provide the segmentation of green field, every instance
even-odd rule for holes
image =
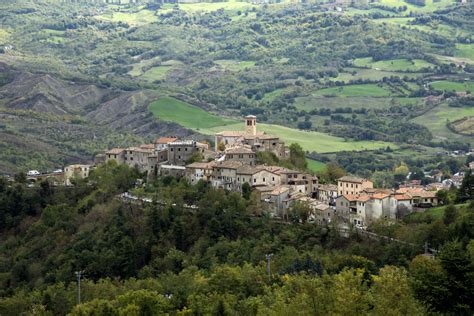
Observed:
[[[274,99],[278,97],[287,91],[287,89],[285,88],[281,88],[264,94],[264,96],[262,99],[262,101],[266,101],[270,102],[274,100]]]
[[[232,1],[220,2],[212,2],[190,3],[179,4],[180,9],[189,13],[193,13],[201,11],[208,12],[212,11],[216,11],[222,9],[226,11],[236,11],[238,10],[249,9],[255,6],[248,2],[239,1],[231,0]]]
[[[409,9],[402,14],[408,14],[411,12],[430,12],[455,4],[455,1],[451,0],[441,0],[437,2],[430,0],[426,0],[426,6],[419,6],[408,3],[402,0],[381,0],[377,2],[384,5],[395,7],[405,6]]]
[[[162,80],[166,78],[166,74],[173,68],[170,66],[159,66],[157,67],[153,67],[141,75],[140,78],[150,82],[153,82],[157,80]]]
[[[433,89],[440,90],[444,91],[443,90],[460,92],[469,91],[473,93],[474,93],[474,82],[466,82],[444,81],[434,81],[436,82],[431,82],[430,85]]]
[[[253,67],[255,66],[255,62],[253,61],[246,61],[226,60],[217,60],[213,62],[219,65],[226,70],[233,71],[238,71]]]
[[[157,21],[158,17],[155,15],[155,11],[147,10],[140,10],[136,12],[116,12],[106,13],[97,17],[98,19],[107,21],[116,22],[122,22],[127,23],[131,25],[140,25],[152,23]]]
[[[318,172],[322,171],[326,168],[326,164],[320,161],[315,160],[306,158],[308,169],[309,169],[314,172]]]
[[[435,220],[440,219],[444,216],[446,206],[438,206],[440,207],[436,207],[430,208],[423,212],[420,212],[412,213],[407,216],[407,220],[410,221],[423,221],[428,219],[429,217]],[[455,205],[460,213],[466,212],[466,207],[467,209],[468,204],[458,204],[456,205]]]
[[[402,105],[417,104],[423,100],[419,98],[414,98],[370,97],[333,97],[311,96],[306,96],[304,97],[299,97],[295,99],[295,107],[299,110],[309,111],[322,108],[330,108],[330,109],[351,107],[353,109],[359,109],[363,108],[370,109],[378,109],[389,108],[393,103]]]
[[[383,60],[374,62],[371,57],[366,58],[358,58],[353,61],[353,64],[358,67],[366,67],[371,68],[376,70],[393,71],[419,71],[425,68],[429,68],[434,67],[434,65],[423,60],[419,59],[409,60],[405,59]]]
[[[167,121],[175,122],[187,128],[198,131],[203,134],[212,135],[218,132],[226,130],[244,130],[244,123],[234,119],[226,119],[207,112],[202,109],[170,97],[163,97],[158,100],[150,104],[149,109],[157,118]],[[324,133],[303,131],[282,126],[259,123],[258,129],[269,134],[277,135],[288,144],[293,143],[299,143],[306,151],[327,152],[350,151],[373,150],[386,147],[397,148],[395,144],[386,142],[376,141],[346,141],[342,138],[329,135]]]
[[[304,131],[283,126],[277,125],[258,123],[258,130],[263,131],[269,134],[276,135],[288,144],[294,143],[298,143],[307,151],[314,151],[322,153],[345,151],[352,151],[373,150],[387,147],[398,148],[395,144],[386,142],[376,141],[346,141],[342,138],[329,135],[324,133],[308,131]],[[227,130],[244,130],[244,123],[238,123],[232,125],[215,127],[208,129],[202,129],[201,132],[207,134],[213,134],[220,131]]]
[[[328,96],[351,97],[365,96],[374,97],[387,97],[392,95],[391,91],[383,87],[376,84],[362,84],[358,85],[353,85],[327,88],[319,90],[314,92],[313,95],[318,96]]]
[[[471,60],[474,61],[474,44],[456,44],[456,50],[457,48],[456,56],[459,57],[466,58]]]
[[[343,70],[345,71],[339,73],[338,77],[329,79],[335,81],[339,81],[348,82],[351,80],[363,79],[376,80],[380,80],[386,77],[397,76],[402,78],[406,76],[409,78],[413,78],[422,77],[425,73],[404,73],[391,71],[377,70],[373,69],[355,68],[350,67]]]
[[[474,116],[474,108],[458,108],[450,107],[445,103],[443,103],[431,110],[413,120],[413,122],[426,126],[431,131],[435,138],[445,140],[447,139],[452,140],[465,141],[472,144],[474,140],[472,137],[463,136],[455,133],[448,129],[446,125],[449,122],[455,121],[465,117]]]
[[[209,113],[200,108],[181,101],[171,97],[163,97],[158,100],[150,104],[149,108],[152,113],[158,118],[165,121],[175,122],[184,127],[196,130],[207,129],[218,126],[222,127],[226,125],[236,123],[236,121],[231,119],[226,119]]]

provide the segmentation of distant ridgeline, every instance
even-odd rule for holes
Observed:
[[[94,3],[99,4],[103,3],[108,4],[116,4],[120,5],[135,4],[152,4],[175,3],[195,3],[204,2],[206,1],[198,0],[60,0],[61,2],[66,3]],[[212,1],[215,2],[217,1]]]

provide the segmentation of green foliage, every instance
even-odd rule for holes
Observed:
[[[300,145],[296,143],[293,143],[289,146],[290,150],[290,157],[289,159],[291,164],[297,169],[304,170],[307,168],[307,164],[304,151]]]

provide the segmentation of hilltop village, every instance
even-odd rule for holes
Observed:
[[[223,131],[215,134],[215,145],[212,149],[210,143],[179,139],[175,137],[160,137],[152,144],[144,144],[137,147],[123,148],[114,148],[96,156],[96,164],[105,163],[112,160],[119,164],[125,164],[147,174],[149,178],[163,176],[184,177],[192,184],[196,184],[200,181],[205,181],[213,187],[241,193],[254,191],[262,202],[266,211],[272,216],[283,218],[288,215],[288,209],[299,203],[311,208],[309,221],[321,224],[327,224],[336,220],[362,227],[380,218],[394,219],[399,218],[419,208],[431,207],[438,204],[435,187],[429,190],[416,183],[397,189],[375,189],[371,181],[351,176],[345,176],[339,179],[336,184],[319,184],[316,176],[300,170],[292,170],[281,166],[259,164],[257,157],[259,153],[268,152],[283,160],[290,156],[290,149],[279,137],[258,131],[256,116],[248,115],[244,121],[245,127],[243,131]],[[70,184],[72,175],[87,178],[91,165],[72,165],[65,169],[66,184]]]

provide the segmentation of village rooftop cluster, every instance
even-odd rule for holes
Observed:
[[[319,184],[317,177],[307,172],[285,168],[280,166],[262,165],[257,163],[257,153],[262,152],[270,152],[280,159],[287,159],[291,153],[287,145],[276,136],[266,134],[257,130],[257,120],[255,116],[250,115],[245,117],[245,129],[241,131],[224,131],[215,134],[215,145],[212,150],[208,143],[191,140],[181,140],[175,137],[160,137],[152,144],[145,144],[137,147],[121,148],[114,148],[96,156],[96,165],[112,160],[119,164],[125,164],[142,172],[146,172],[149,178],[163,176],[184,177],[193,185],[202,180],[207,182],[213,187],[242,193],[245,186],[257,193],[267,212],[273,217],[285,217],[292,206],[296,203],[303,203],[311,208],[309,220],[319,224],[327,224],[336,221],[363,227],[380,218],[395,219],[414,211],[438,205],[436,191],[443,188],[443,185],[426,187],[414,182],[396,189],[376,189],[370,180],[349,176],[338,179],[337,184]],[[72,165],[65,168],[65,185],[70,185],[72,176],[87,177],[91,169],[90,165]]]

